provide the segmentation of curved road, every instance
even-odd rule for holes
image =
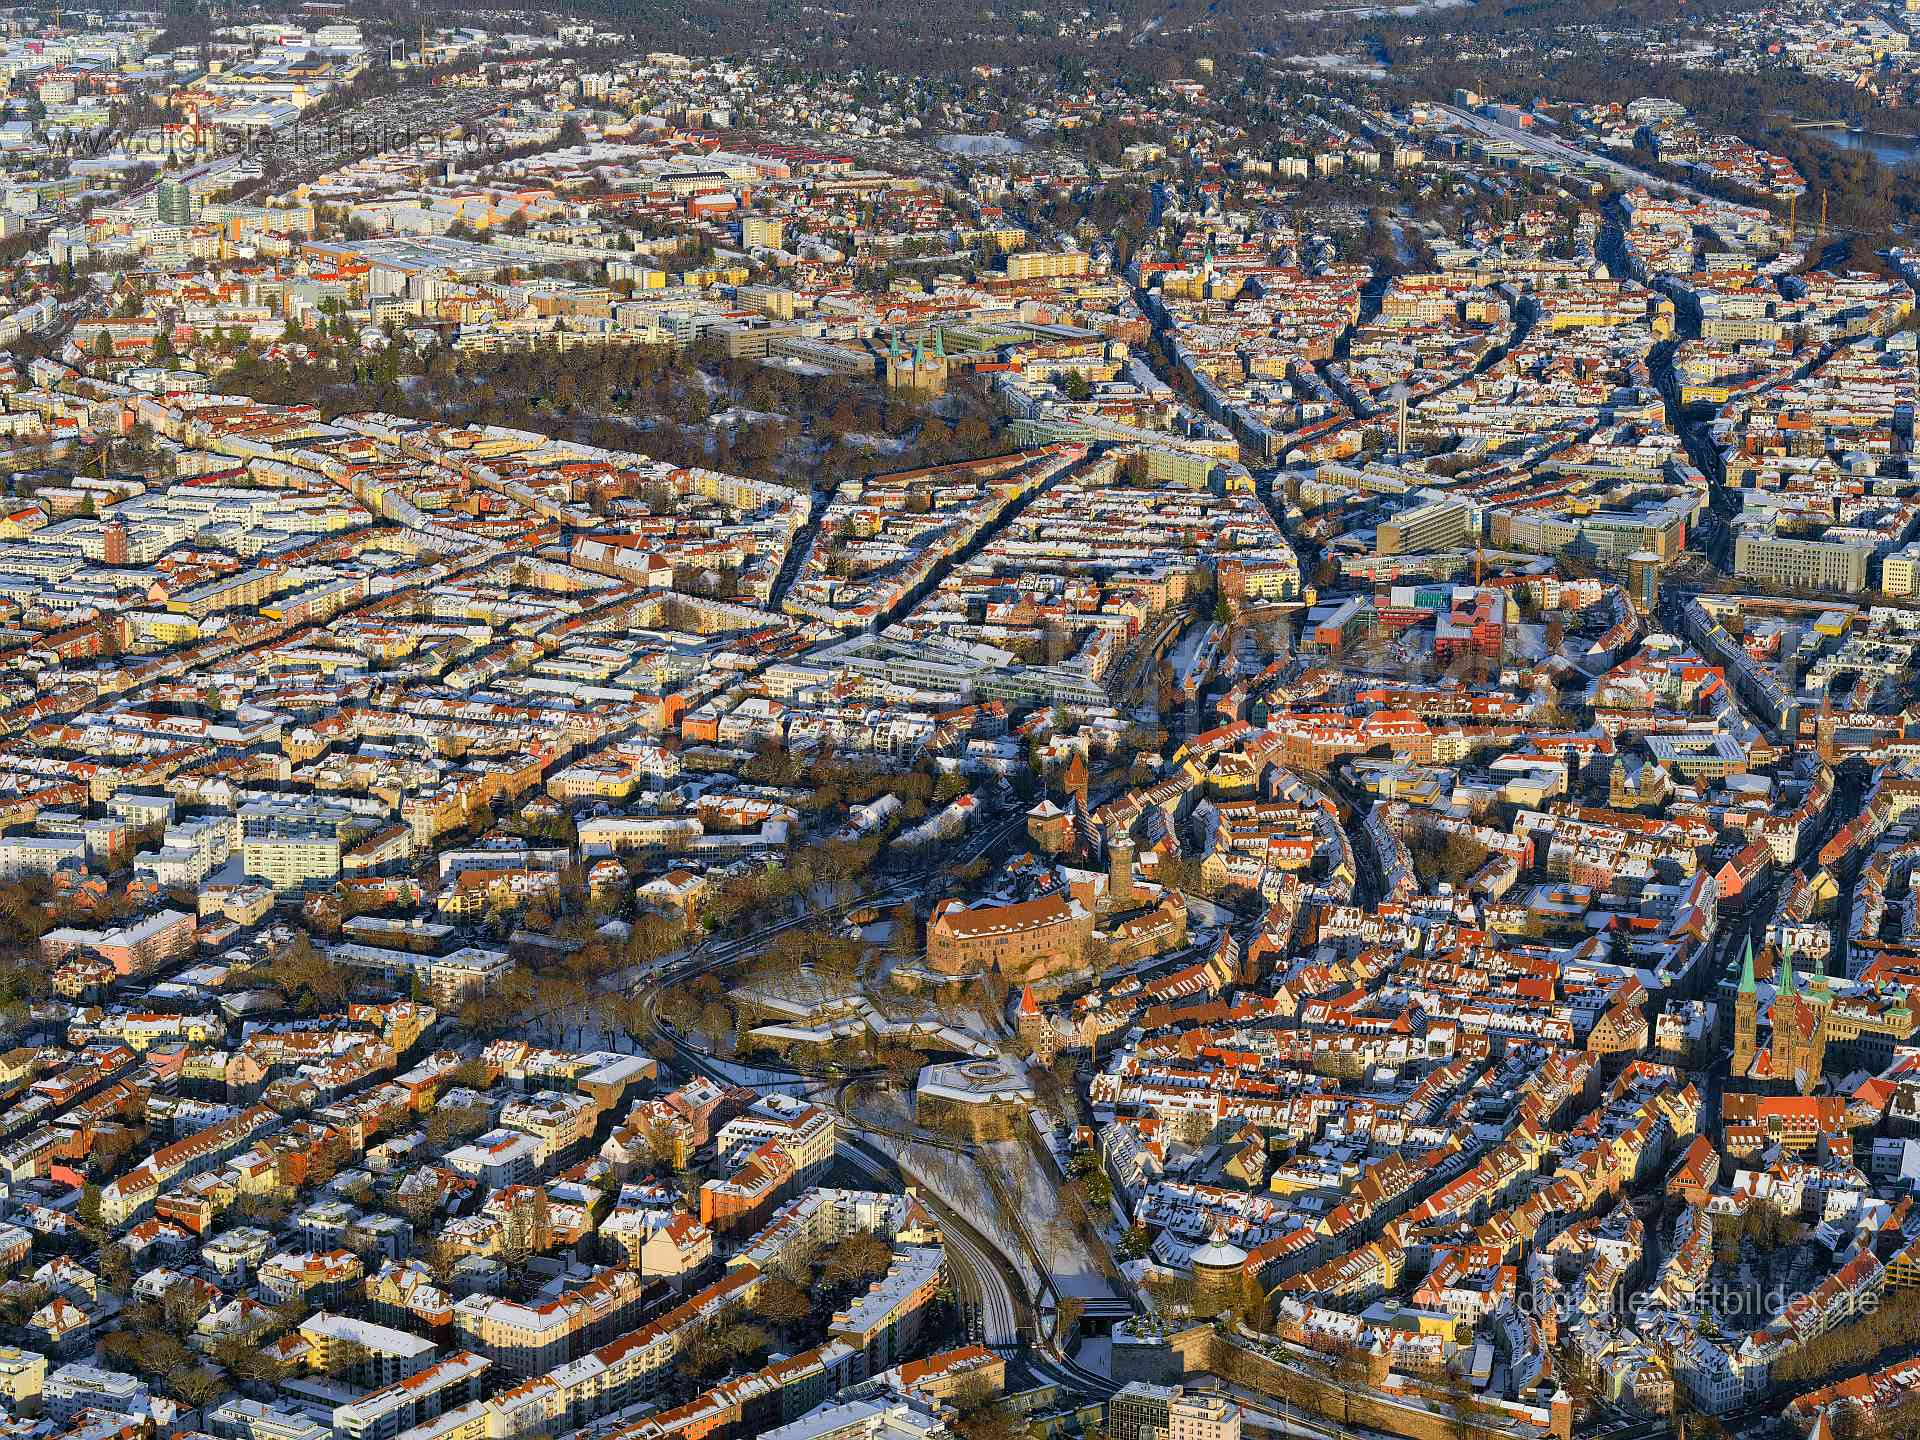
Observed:
[[[1110,1395],[1119,1388],[1108,1378],[1080,1366],[1065,1355],[1039,1321],[1060,1299],[1019,1214],[1007,1215],[1038,1278],[1037,1288],[1029,1293],[1019,1266],[976,1228],[940,1200],[921,1189],[919,1200],[940,1226],[954,1276],[956,1291],[977,1315],[982,1343],[1002,1354],[1020,1357],[1035,1374],[1081,1394]],[[652,1031],[687,1069],[731,1084],[735,1081],[715,1060],[657,1017],[651,1005],[662,985],[686,981],[731,966],[766,942],[767,935],[898,898],[917,889],[913,882],[902,881],[779,923],[747,939],[704,944],[676,959],[644,971],[626,989],[647,1002]],[[836,1159],[892,1189],[903,1181],[897,1163],[863,1143],[857,1132],[868,1122],[841,1115],[842,1137],[836,1145]],[[897,1138],[972,1155],[973,1147],[928,1136],[900,1134]],[[752,1069],[789,1072],[796,1081],[820,1087],[823,1077],[788,1067],[755,1065]]]

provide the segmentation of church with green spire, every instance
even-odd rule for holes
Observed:
[[[1767,1007],[1768,1043],[1763,1051],[1758,1044],[1759,996],[1751,938],[1747,939],[1735,1001],[1734,1042],[1731,1069],[1735,1077],[1776,1083],[1808,1095],[1819,1085],[1826,1043],[1826,996],[1802,990],[1795,974],[1790,945],[1781,945],[1772,997]]]
[[[1753,948],[1750,935],[1745,944],[1741,973],[1736,994],[1734,1037],[1731,1070],[1736,1077],[1745,1077],[1753,1063],[1757,1038],[1758,992],[1754,969]]]
[[[943,394],[948,387],[950,368],[942,332],[936,327],[932,333],[931,345],[925,335],[916,338],[909,349],[903,349],[898,332],[891,332],[882,362],[885,383],[890,388],[925,395]]]

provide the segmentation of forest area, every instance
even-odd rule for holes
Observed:
[[[396,343],[370,359],[345,339],[315,335],[306,358],[270,359],[242,350],[220,380],[224,388],[270,404],[313,403],[329,416],[373,409],[415,418],[534,429],[568,440],[805,487],[878,471],[966,459],[994,449],[998,421],[982,385],[965,376],[944,396],[926,401],[889,392],[873,381],[729,359],[715,347],[609,346],[560,356],[522,353],[459,355],[440,349],[422,360]]]

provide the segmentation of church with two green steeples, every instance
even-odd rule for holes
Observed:
[[[1818,1086],[1824,1064],[1826,1041],[1826,1004],[1801,989],[1795,977],[1790,947],[1782,947],[1771,1001],[1767,1008],[1769,1035],[1765,1049],[1758,1046],[1759,996],[1751,938],[1746,944],[1735,1002],[1734,1044],[1731,1065],[1733,1077],[1757,1081],[1770,1081],[1808,1095]]]
[[[949,380],[949,361],[945,349],[943,332],[936,328],[933,332],[931,350],[924,337],[916,340],[910,349],[904,348],[897,333],[890,335],[883,361],[883,381],[890,388],[925,395],[939,395],[946,391]]]

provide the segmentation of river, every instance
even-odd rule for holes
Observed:
[[[1846,151],[1866,150],[1883,164],[1894,167],[1920,160],[1920,138],[1847,130],[1819,129],[1806,132]]]

